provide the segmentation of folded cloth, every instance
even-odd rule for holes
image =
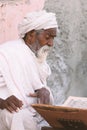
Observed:
[[[47,12],[44,10],[40,11],[37,11],[29,13],[25,16],[22,22],[18,25],[19,35],[22,39],[23,38],[27,32],[31,31],[32,30],[48,29],[51,28],[58,28],[58,25],[56,20],[55,13]]]

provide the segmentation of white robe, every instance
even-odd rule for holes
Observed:
[[[20,40],[8,42],[1,45],[0,46],[0,71],[3,76],[4,82],[5,80],[6,85],[4,85],[0,86],[0,98],[6,98],[11,95],[15,95],[18,98],[23,101],[23,108],[20,112],[13,114],[10,113],[6,110],[0,110],[0,115],[2,115],[0,119],[0,122],[2,122],[2,127],[0,124],[0,130],[18,130],[19,128],[18,126],[17,128],[17,121],[19,124],[19,122],[21,123],[20,128],[21,130],[29,130],[33,129],[34,130],[38,129],[36,125],[36,123],[33,118],[33,115],[35,115],[35,111],[31,108],[31,104],[37,102],[37,98],[32,98],[28,96],[30,92],[31,93],[34,93],[35,90],[44,87],[46,87],[46,79],[50,73],[50,69],[46,62],[42,63],[41,64],[37,62],[37,59],[35,55],[34,54],[24,42],[22,39],[18,39]],[[33,123],[33,125],[28,125],[30,126],[25,127],[23,122],[27,122],[26,124]],[[53,99],[52,94],[50,94],[51,100],[52,101]],[[24,113],[26,113],[26,116],[23,116],[23,112]],[[27,115],[29,115],[27,119],[26,121],[26,118]],[[21,114],[23,117],[23,119],[22,121]],[[17,119],[21,121],[14,120]],[[31,126],[31,128],[29,127]],[[27,121],[28,119],[28,122]],[[4,127],[6,128],[3,128]]]

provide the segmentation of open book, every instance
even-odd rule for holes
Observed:
[[[80,97],[76,97],[70,96],[65,102],[62,106],[44,105],[46,104],[33,104],[32,106],[46,121],[54,128],[67,128],[72,129],[87,130],[87,98]]]

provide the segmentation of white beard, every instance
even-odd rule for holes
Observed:
[[[47,57],[48,53],[51,49],[53,47],[50,47],[46,45],[42,47],[37,51],[37,60],[41,63],[45,61]]]

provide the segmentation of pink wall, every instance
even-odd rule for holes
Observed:
[[[29,0],[29,2],[27,1],[26,3],[26,0],[23,0],[19,1],[17,3],[17,1],[9,3],[0,3],[0,43],[2,43],[9,40],[13,40],[17,38],[18,38],[18,34],[17,27],[18,23],[20,22],[27,12],[30,12],[34,10],[39,10],[43,9],[45,0]]]

